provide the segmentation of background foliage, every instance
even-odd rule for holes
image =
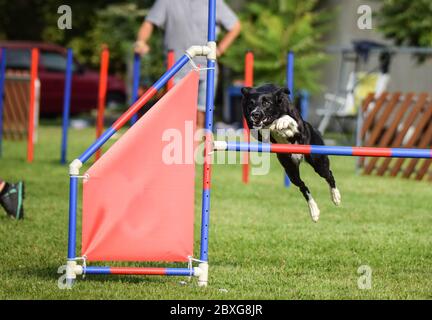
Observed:
[[[426,47],[432,47],[432,0],[418,0],[414,1],[410,0],[382,0],[382,5],[381,10],[377,13],[380,29],[387,38],[394,40],[396,45],[402,45]]]
[[[126,2],[115,0],[95,0],[89,1],[77,0],[70,4],[73,14],[73,30],[58,30],[57,25],[58,14],[56,9],[64,3],[60,0],[18,0],[14,1],[0,0],[0,38],[12,39],[46,41],[72,47],[79,62],[98,68],[101,44],[108,44],[112,56],[110,70],[119,73],[124,73],[126,69],[126,61],[131,62],[132,48],[138,29],[144,18],[148,8],[153,4],[154,0],[135,0]],[[256,82],[274,82],[282,84],[285,78],[286,53],[291,49],[297,54],[296,65],[296,86],[313,90],[318,89],[316,68],[324,59],[321,40],[328,23],[328,14],[317,9],[318,0],[281,0],[247,1],[232,0],[226,2],[236,8],[243,24],[243,33],[221,61],[233,69],[238,76],[242,75],[244,54],[247,49],[254,49],[256,62],[255,69]],[[152,51],[143,61],[143,67],[148,81],[157,77],[165,68],[162,53],[162,33],[157,30],[150,43]],[[32,20],[29,25],[29,16]]]
[[[110,68],[111,72],[124,73],[126,69],[126,61],[131,61],[133,43],[139,28],[149,7],[153,4],[154,0],[132,0],[127,2],[115,0],[76,0],[69,4],[72,9],[72,30],[58,30],[57,21],[60,16],[57,12],[57,8],[65,3],[61,0],[18,0],[14,1],[0,0],[0,39],[15,40],[28,40],[52,42],[64,46],[72,47],[76,56],[81,63],[97,68],[99,64],[101,46],[104,42],[109,45],[111,55]],[[146,77],[158,76],[163,68],[161,33],[157,31],[151,41],[152,51],[143,61],[143,68],[146,68]]]
[[[318,82],[319,74],[316,69],[325,59],[322,37],[329,26],[331,13],[318,10],[318,0],[268,0],[266,1],[251,1],[246,3],[240,15],[242,26],[242,35],[222,59],[222,62],[228,65],[240,75],[243,71],[244,54],[248,50],[253,50],[255,57],[255,80],[257,84],[266,82],[285,83],[286,55],[291,50],[296,54],[295,67],[295,87],[300,88],[305,88],[316,92],[319,88]]]

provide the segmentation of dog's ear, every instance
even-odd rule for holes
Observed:
[[[282,88],[278,88],[274,93],[274,96],[277,104],[280,106],[282,106],[288,108],[288,106],[290,102],[290,91],[289,89],[285,87],[280,87]]]
[[[241,92],[243,95],[244,96],[248,96],[250,93],[252,89],[251,87],[243,87],[242,89],[241,87]]]
[[[290,91],[289,89],[285,87],[283,87],[279,88],[276,92],[276,95],[279,96],[283,94],[285,94],[289,96],[291,92]]]

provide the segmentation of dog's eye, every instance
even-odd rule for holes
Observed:
[[[265,99],[262,103],[263,107],[269,107],[270,106],[270,102],[266,100]]]

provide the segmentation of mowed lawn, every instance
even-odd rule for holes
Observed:
[[[311,221],[305,201],[296,188],[284,189],[281,169],[273,156],[270,174],[263,176],[253,176],[249,185],[242,184],[240,165],[215,165],[213,172],[209,257],[210,261],[210,278],[208,288],[199,288],[193,280],[185,285],[180,283],[184,278],[173,277],[111,276],[88,276],[84,281],[80,278],[72,290],[60,290],[57,286],[57,268],[65,263],[67,247],[68,211],[68,169],[59,164],[60,144],[60,127],[44,126],[39,131],[39,141],[35,148],[35,162],[30,165],[25,162],[25,143],[8,142],[4,143],[4,155],[0,162],[0,177],[14,181],[21,179],[26,181],[26,220],[17,222],[1,214],[0,220],[0,299],[408,299],[432,299],[432,187],[431,183],[356,175],[354,168],[355,158],[332,157],[332,168],[342,195],[342,207],[336,207],[331,203],[327,184],[307,166],[303,165],[302,174],[321,209],[321,220],[316,224]],[[94,138],[94,130],[71,130],[69,159],[80,154]],[[197,166],[196,205],[196,256],[199,256],[199,239],[201,172]],[[372,269],[372,287],[368,290],[358,289],[358,268],[365,265]]]

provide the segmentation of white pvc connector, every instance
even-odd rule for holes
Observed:
[[[228,145],[226,141],[214,141],[213,144],[213,149],[216,150],[227,150],[228,146]]]
[[[211,52],[211,48],[207,46],[191,46],[190,48],[186,50],[186,54],[191,58],[195,57],[196,56],[206,56],[210,54]]]
[[[202,262],[204,263],[200,263],[198,269],[200,269],[198,277],[198,286],[206,287],[208,283],[208,263],[206,262]]]
[[[72,161],[69,166],[69,174],[72,175],[79,175],[79,171],[83,164],[82,163],[79,159],[76,159]]]
[[[75,280],[77,275],[82,275],[83,273],[83,267],[77,264],[78,263],[74,260],[68,260],[66,266],[66,279],[69,280]]]
[[[193,275],[197,277],[198,277],[202,274],[202,270],[198,267],[194,267],[193,270]]]
[[[217,59],[217,45],[215,41],[212,41],[207,43],[207,47],[210,48],[210,52],[207,55],[207,59],[216,61],[215,60]]]

